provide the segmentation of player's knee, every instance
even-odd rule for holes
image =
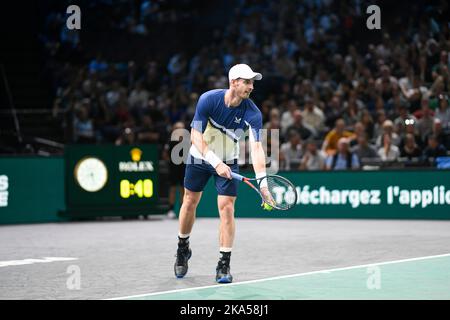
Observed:
[[[221,215],[226,216],[230,216],[232,219],[234,212],[234,203],[232,202],[225,202],[220,204],[219,205],[219,210],[221,214]]]
[[[199,202],[200,198],[198,195],[194,194],[191,192],[185,192],[183,199],[183,206],[184,206],[189,210],[195,210]]]

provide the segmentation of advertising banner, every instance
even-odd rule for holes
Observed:
[[[62,157],[53,157],[49,158],[35,157],[9,157],[5,158],[0,158],[0,224],[17,223],[50,222],[62,220],[57,216],[57,212],[65,208],[64,199],[64,163]]]
[[[278,174],[287,178],[296,186],[296,190],[275,190],[275,200],[283,198],[290,199],[289,192],[297,192],[298,197],[296,206],[288,211],[264,211],[259,206],[261,201],[258,194],[244,184],[240,183],[236,205],[236,217],[255,217],[286,218],[297,217],[320,218],[368,218],[423,219],[450,219],[450,171],[446,170],[415,171],[401,170],[397,171],[356,171],[312,172],[282,172]],[[212,179],[204,192],[196,216],[203,216],[214,217],[218,216],[217,207],[217,194]],[[245,172],[243,174],[251,177],[253,173]]]

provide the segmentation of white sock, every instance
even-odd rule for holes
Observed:
[[[190,235],[191,234],[183,234],[179,233],[178,236],[179,238],[184,239],[188,238]]]
[[[232,248],[230,247],[220,247],[220,252],[231,252],[232,250]]]

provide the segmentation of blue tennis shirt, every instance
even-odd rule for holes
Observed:
[[[253,141],[261,141],[262,117],[260,110],[251,99],[244,99],[239,106],[233,107],[228,107],[225,103],[224,97],[227,89],[216,89],[208,91],[201,95],[197,104],[195,114],[190,127],[202,132],[204,140],[208,146],[209,150],[213,151],[222,161],[226,161],[238,159],[239,155],[239,140],[249,132],[249,138]],[[205,159],[193,144],[190,149],[190,154],[194,157],[200,159]]]

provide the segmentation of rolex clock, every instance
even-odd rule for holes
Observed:
[[[66,209],[63,213],[64,216],[74,217],[101,216],[122,216],[160,214],[159,209],[159,161],[157,145],[127,145],[123,146],[107,145],[83,145],[67,145],[65,149],[65,166],[66,176],[65,189]]]
[[[106,185],[108,178],[108,171],[104,163],[100,159],[93,157],[87,157],[78,161],[75,167],[74,173],[76,182],[78,183],[81,188],[88,192],[96,192],[102,189]]]

